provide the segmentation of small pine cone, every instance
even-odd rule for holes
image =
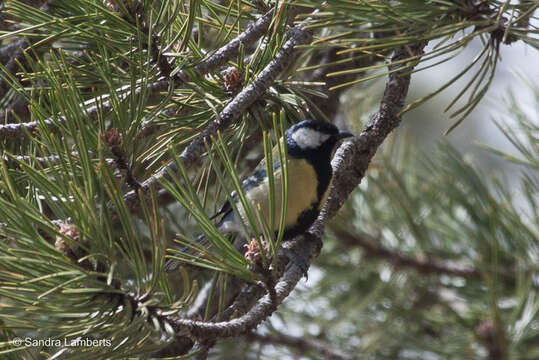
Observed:
[[[121,136],[117,131],[115,128],[111,128],[103,134],[103,138],[106,144],[111,148],[119,146],[121,143]]]
[[[65,240],[62,236],[56,236],[55,246],[58,250],[67,255],[69,251],[76,251],[78,248],[78,244],[80,240],[80,233],[78,229],[75,225],[64,223],[62,223],[59,230],[59,233],[73,240],[71,246]]]
[[[259,243],[256,239],[252,239],[250,243],[246,245],[244,245],[248,248],[245,254],[245,258],[251,262],[256,270],[257,268],[262,266],[262,265],[261,261],[262,257],[259,245]],[[268,245],[265,243],[263,243],[264,253],[267,254],[268,252]]]
[[[243,83],[243,72],[235,67],[231,67],[223,71],[224,79],[224,88],[227,93],[232,94],[236,94],[242,89]]]

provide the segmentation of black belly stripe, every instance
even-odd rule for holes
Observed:
[[[319,202],[313,204],[309,209],[302,212],[298,218],[297,222],[293,227],[285,229],[283,237],[284,241],[293,239],[295,237],[303,233],[310,228],[310,227],[314,222],[317,218],[319,214],[318,205],[319,207]]]

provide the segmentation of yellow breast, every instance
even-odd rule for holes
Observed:
[[[302,212],[310,208],[314,204],[319,201],[317,193],[318,180],[314,169],[305,159],[300,159],[288,158],[288,171],[289,175],[288,188],[288,201],[285,222],[285,229],[296,225],[298,218]],[[252,209],[260,208],[261,214],[270,227],[269,221],[270,217],[269,185],[267,178],[263,183],[247,192],[246,197],[250,203]],[[282,208],[282,175],[281,168],[274,172],[275,198],[274,202],[275,206],[274,217],[275,221],[273,227],[274,231],[278,231]],[[240,205],[240,216],[245,219],[245,213]],[[323,197],[327,199],[327,190]]]

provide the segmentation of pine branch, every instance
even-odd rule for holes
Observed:
[[[42,124],[50,130],[52,131],[58,126],[66,121],[66,117],[60,115],[41,121],[34,121],[25,123],[0,125],[0,141],[7,140],[11,140],[17,138],[24,137],[33,132]],[[95,121],[101,111],[107,111],[111,109],[114,104],[109,99],[110,95],[107,94],[85,101],[82,105],[88,115],[90,120]],[[151,92],[157,92],[165,89],[169,86],[167,81],[160,80],[152,84],[148,84],[148,90]],[[127,99],[130,95],[131,85],[126,85],[115,90],[121,99]],[[138,93],[143,90],[140,88],[136,88],[135,93]]]
[[[288,296],[305,273],[305,265],[308,267],[313,259],[317,257],[321,248],[320,244],[326,221],[335,214],[349,194],[361,181],[372,158],[377,149],[393,129],[397,127],[400,121],[396,114],[402,109],[410,82],[410,72],[415,64],[410,64],[409,68],[394,72],[389,77],[380,108],[360,136],[342,145],[335,156],[333,164],[336,177],[331,190],[331,195],[319,218],[307,233],[295,240],[284,244],[289,247],[287,251],[280,250],[277,264],[289,264],[276,286],[274,300],[268,293],[258,300],[252,296],[260,294],[262,288],[258,285],[246,285],[238,296],[238,300],[225,311],[225,315],[244,314],[236,319],[214,323],[167,317],[162,317],[161,321],[166,322],[173,327],[180,339],[184,336],[191,336],[198,339],[220,338],[240,335],[252,330],[275,311],[276,307]],[[417,55],[421,54],[426,43],[411,47],[398,49],[392,58],[393,61],[398,61],[410,51]],[[290,253],[298,255],[289,259]],[[395,65],[389,65],[390,69]]]
[[[199,136],[192,141],[183,152],[180,157],[184,167],[187,169],[193,166],[198,160],[205,150],[205,144],[211,137],[216,135],[218,131],[222,131],[229,126],[259,98],[260,98],[287,66],[293,61],[295,52],[294,51],[295,46],[307,42],[309,38],[307,32],[303,29],[305,25],[301,23],[289,31],[289,38],[274,58],[260,73],[253,81],[239,93],[235,97],[220,113],[217,120],[208,125]],[[157,173],[146,180],[141,186],[142,194],[147,194],[152,186],[162,179],[169,179],[169,173],[175,173],[178,169],[175,162],[170,162]],[[136,192],[132,191],[123,196],[129,208],[134,209],[138,204],[139,198]]]
[[[246,340],[250,342],[255,341],[267,345],[274,345],[276,346],[283,345],[294,349],[303,355],[310,353],[317,353],[323,356],[324,359],[333,360],[351,360],[357,358],[329,345],[321,342],[317,340],[304,337],[300,337],[292,336],[280,333],[261,334],[255,333],[251,333],[245,336]]]
[[[406,45],[396,50],[389,67],[390,73],[383,99],[378,112],[359,136],[343,144],[334,158],[335,177],[329,201],[320,217],[308,234],[284,245],[295,255],[290,258],[290,252],[278,251],[278,268],[269,275],[283,276],[277,283],[267,282],[264,287],[257,284],[247,284],[239,279],[230,288],[226,287],[225,306],[232,302],[231,293],[237,298],[224,312],[219,314],[219,323],[214,317],[209,321],[196,321],[192,319],[178,318],[156,307],[148,308],[145,299],[131,294],[133,312],[140,316],[144,326],[154,324],[156,319],[162,324],[170,324],[177,333],[178,342],[184,340],[187,345],[182,350],[193,347],[191,339],[197,340],[198,358],[207,358],[209,351],[219,338],[248,333],[271,315],[296,286],[311,262],[319,254],[322,234],[327,220],[333,216],[361,181],[372,158],[385,139],[399,124],[399,113],[403,107],[410,80],[410,75],[423,53],[424,44]],[[300,32],[296,44],[301,43],[307,35],[305,29],[296,27],[276,58],[241,92],[222,110],[216,121],[203,130],[199,137],[184,150],[181,159],[186,168],[193,167],[206,149],[205,142],[213,135],[230,126],[264,94],[281,73],[276,70],[281,66],[281,72],[293,59],[294,44],[289,43]],[[153,62],[157,65],[161,77],[150,92],[166,88],[170,90],[187,81],[197,81],[188,77],[193,71],[204,72],[204,67],[198,68],[204,61],[186,71],[181,71],[170,79],[172,65],[166,59],[157,38],[153,37],[149,51]],[[425,274],[442,272],[457,275],[452,267],[435,261],[421,261],[369,243],[359,244],[375,255],[389,260],[398,266],[417,269]],[[307,339],[284,336],[271,337],[271,341],[300,349],[317,351],[329,358],[352,358],[347,354],[339,354],[337,350],[316,342],[312,343]],[[237,38],[220,49],[225,52],[218,56],[214,54],[208,58],[225,65],[227,56],[231,57],[239,53],[241,41],[232,44]],[[175,171],[175,164],[168,164],[145,182],[148,190],[158,183],[161,177],[168,177],[168,171]],[[137,207],[139,200],[136,191],[140,186],[132,174],[127,175],[132,178],[131,191],[124,198],[130,207]],[[41,158],[26,156],[15,157],[20,161],[51,163],[59,160],[60,156],[52,155]],[[116,158],[112,161],[124,170],[130,171],[125,155],[110,148]],[[257,36],[253,36],[253,43],[266,33],[274,13],[270,10],[265,26]],[[12,128],[0,126],[0,139],[12,139],[7,135]],[[142,91],[122,86],[121,100],[127,98],[131,91]],[[25,129],[32,131],[42,124],[36,122],[34,128],[25,128],[29,123],[21,124],[20,136],[25,136]],[[59,124],[56,116],[45,121],[46,126],[51,128]],[[82,104],[90,108],[106,98],[96,98]],[[152,118],[142,123],[142,131],[151,126]],[[469,269],[471,273],[463,276],[476,277],[480,273],[475,269]],[[327,105],[336,106],[339,96],[334,96]],[[128,196],[134,193],[135,200],[130,205]],[[141,31],[150,37],[150,31],[147,27]],[[290,55],[284,52],[285,46],[289,46]],[[486,337],[485,346],[491,345],[490,339]],[[73,261],[79,260],[80,256],[72,257],[67,253]],[[113,107],[106,101],[106,111]],[[2,129],[8,129],[4,138]],[[407,58],[405,66],[400,61]],[[14,160],[11,155],[4,160]],[[121,292],[119,286],[114,288]],[[494,353],[490,347],[489,354]],[[121,204],[121,193],[118,198]],[[60,123],[66,119],[60,118]]]
[[[193,67],[193,70],[201,74],[205,74],[214,70],[225,63],[237,54],[241,45],[247,46],[253,43],[263,36],[273,17],[273,9],[271,9],[251,25],[243,32],[206,59]],[[33,132],[42,124],[48,127],[54,128],[66,120],[65,116],[58,116],[53,120],[52,118],[41,121],[43,122],[36,121],[25,123],[0,125],[0,141],[9,140],[16,138],[23,137]],[[108,99],[110,95],[104,95],[87,101],[83,105],[91,120],[95,120],[101,111],[106,111],[112,109],[113,103]],[[169,85],[169,81],[161,79],[156,82],[148,85],[148,90],[152,93],[166,89]],[[180,86],[183,82],[191,81],[187,71],[183,70],[176,73],[174,86]],[[131,208],[135,207],[139,201],[137,192],[133,190],[125,195],[127,204],[131,204]],[[114,90],[121,94],[120,98],[125,99],[129,97],[130,84]],[[153,176],[142,184],[141,187],[147,195],[150,185],[157,181],[157,177]],[[50,158],[37,158],[43,162],[57,159],[53,156]],[[65,221],[69,222],[70,219],[53,220],[53,223],[60,224]],[[277,68],[284,65],[281,61],[273,65],[272,69]],[[137,87],[135,92],[138,93],[143,90]],[[132,182],[138,190],[137,182]],[[277,76],[273,70],[270,75]],[[254,101],[252,97],[247,97],[250,101]],[[142,124],[148,126],[150,122],[146,122]],[[23,156],[20,160],[29,160]],[[5,223],[0,223],[0,227],[5,226]],[[290,61],[290,55],[285,60]],[[166,168],[160,173],[166,173]],[[233,110],[237,105],[232,107]]]
[[[245,46],[250,45],[263,36],[272,19],[273,11],[270,10],[251,25],[243,32],[206,59],[202,61],[190,70],[203,75],[209,73],[225,63],[238,53],[241,43]],[[25,137],[28,133],[32,133],[39,126],[39,122],[35,121],[26,123],[0,125],[0,141],[21,137]],[[90,99],[83,104],[91,120],[95,120],[97,118],[99,111],[107,111],[111,109],[113,105],[108,99],[108,95],[104,95],[94,99]],[[156,82],[147,86],[150,93],[155,93],[168,88],[170,79],[161,78]],[[191,81],[187,71],[181,69],[173,78],[175,88],[186,82]],[[66,117],[58,116],[54,120],[50,119],[44,120],[43,124],[48,127],[55,127],[59,124],[66,121]],[[127,85],[116,89],[115,92],[122,94],[120,98],[124,99],[129,98],[131,85]],[[134,93],[139,93],[142,89],[137,87]],[[100,103],[99,107],[94,104]]]
[[[162,322],[166,322],[174,328],[178,336],[189,335],[203,341],[210,339],[239,335],[251,330],[275,311],[277,307],[290,293],[304,274],[305,268],[299,264],[309,264],[318,254],[320,250],[321,236],[325,222],[342,203],[348,195],[338,184],[346,180],[357,185],[363,176],[369,163],[377,148],[391,131],[398,125],[399,121],[395,114],[401,109],[408,89],[410,78],[409,72],[395,72],[390,76],[379,112],[359,137],[341,147],[334,162],[336,173],[336,183],[332,190],[332,195],[326,209],[309,234],[305,234],[303,238],[287,244],[299,256],[291,260],[282,277],[275,286],[275,293],[267,294],[256,302],[243,316],[229,321],[212,323],[175,318],[156,312]],[[263,93],[292,59],[294,46],[299,43],[307,40],[307,35],[300,25],[293,29],[291,36],[276,57],[259,75],[252,84],[242,91],[221,113],[220,121],[207,128],[199,138],[198,144],[203,144],[204,134],[208,137],[222,127],[226,127]],[[190,165],[194,164],[196,157],[202,153],[203,149],[195,143],[184,151],[183,160]],[[288,253],[280,252],[278,263],[287,263]],[[403,55],[404,49],[399,49],[392,59],[396,60]],[[414,51],[421,52],[424,46],[420,45]],[[344,174],[351,174],[353,179],[345,179]]]

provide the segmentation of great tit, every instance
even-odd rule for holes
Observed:
[[[289,240],[304,232],[314,223],[327,199],[332,178],[331,158],[337,143],[342,139],[353,136],[349,131],[341,131],[331,123],[317,120],[304,120],[292,126],[286,131],[285,136],[287,155],[287,168],[289,176],[288,187],[288,204],[284,226],[283,241]],[[266,223],[270,222],[269,185],[266,162],[262,160],[249,177],[242,182],[242,189],[246,198],[253,209],[258,208]],[[238,196],[234,191],[230,196],[235,203],[239,213],[235,213],[228,200],[212,218],[221,217],[216,226],[222,234],[236,233],[242,233],[244,228],[238,219],[246,223],[245,213]],[[275,195],[275,226],[274,230],[276,234],[279,229],[279,221],[282,209],[281,194],[282,171],[276,146],[273,150],[274,157],[273,172]],[[175,260],[170,260],[165,266],[165,270],[171,270],[180,263]],[[196,241],[208,244],[202,235]]]

